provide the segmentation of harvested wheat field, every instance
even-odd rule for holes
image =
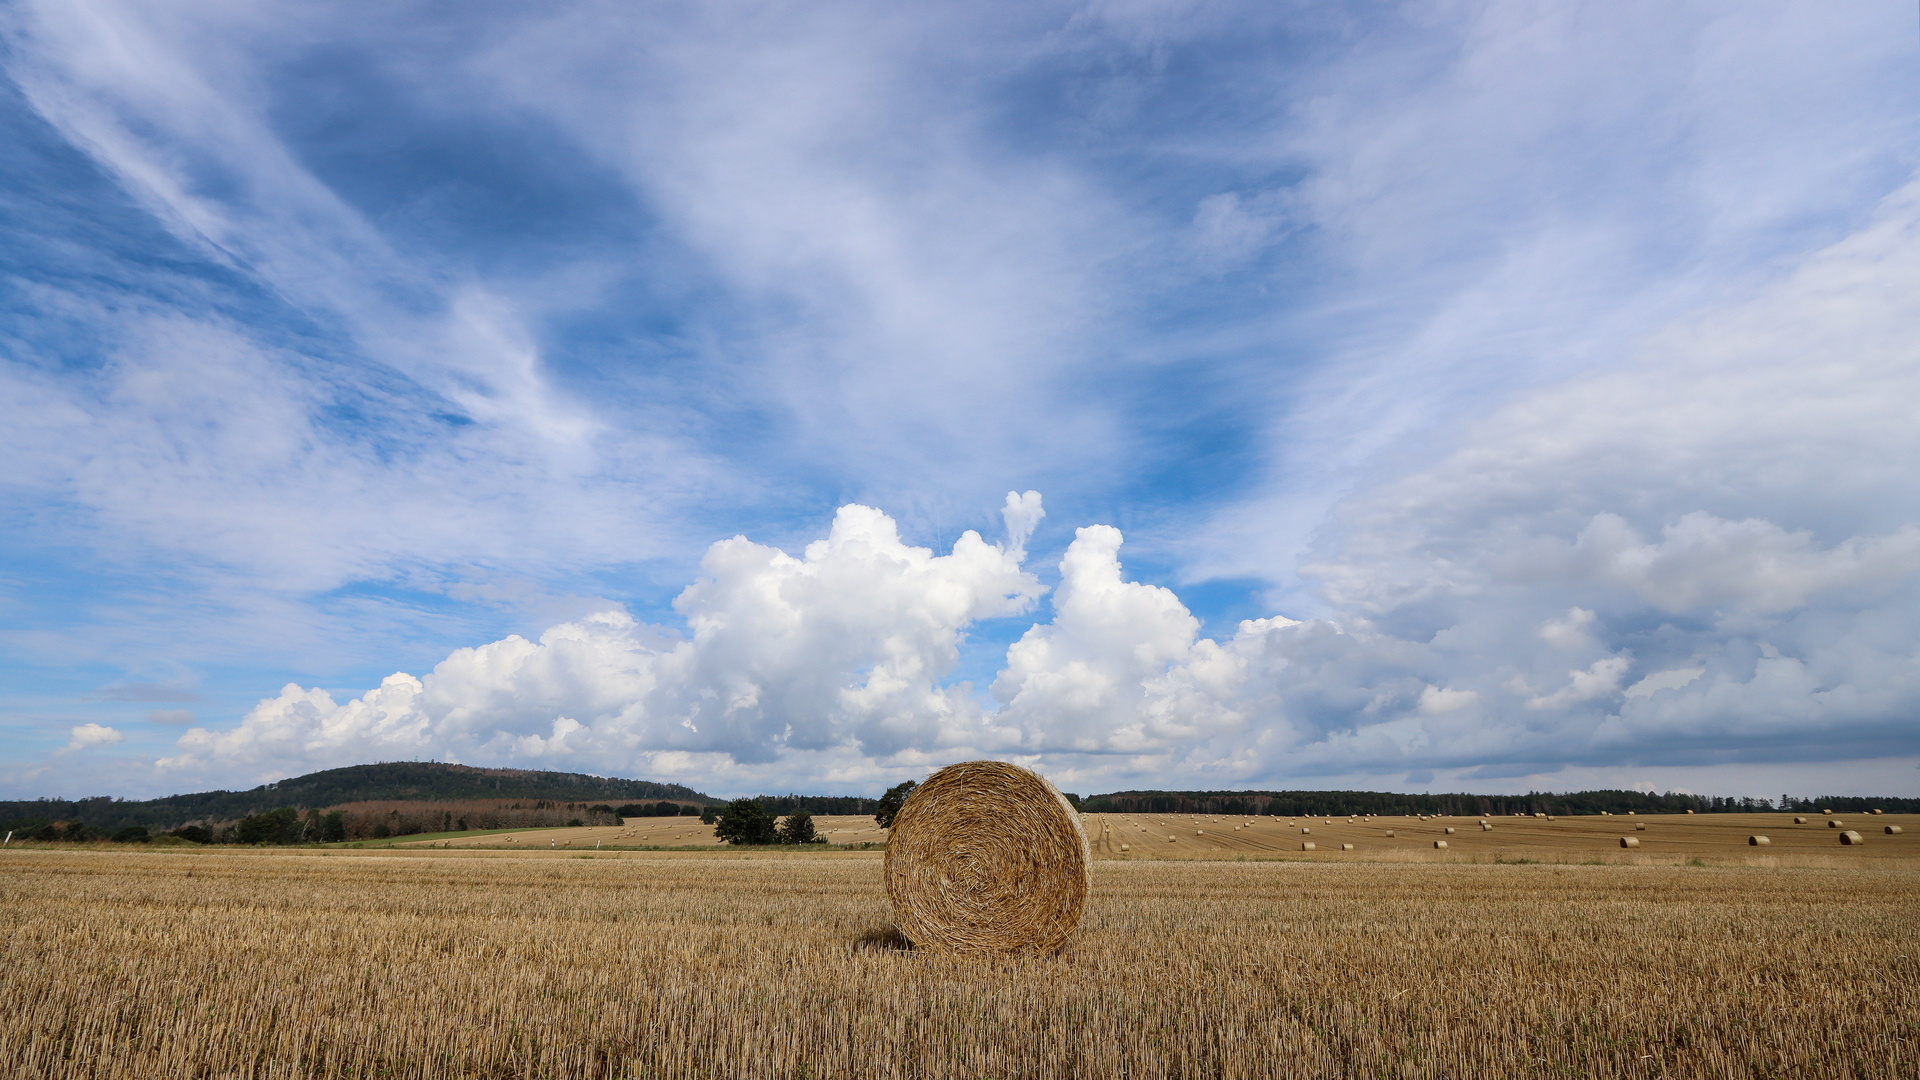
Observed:
[[[1920,865],[1882,858],[1829,866],[1537,865],[1302,860],[1098,861],[1085,919],[1058,956],[1009,960],[955,960],[903,949],[889,922],[879,854],[438,852],[100,851],[1,852],[0,1072],[19,1077],[619,1077],[1920,1076]]]

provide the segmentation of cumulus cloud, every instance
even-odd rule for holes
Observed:
[[[111,727],[89,722],[70,728],[70,739],[65,750],[81,750],[98,746],[118,744],[124,740],[122,733]]]
[[[695,760],[757,766],[793,753],[826,755],[850,764],[991,741],[969,687],[942,682],[958,661],[960,637],[972,622],[1027,612],[1044,590],[1023,568],[1014,542],[995,547],[968,530],[945,556],[903,543],[892,518],[872,508],[850,504],[838,511],[828,535],[795,556],[741,537],[715,543],[701,563],[702,577],[675,600],[691,634],[679,640],[614,609],[553,627],[534,642],[518,636],[455,652],[423,677],[395,673],[375,690],[341,705],[323,690],[290,684],[227,731],[195,728],[179,739],[180,753],[162,762],[171,769],[193,769],[214,763],[282,770],[290,763],[330,764],[386,755],[537,761],[573,766],[677,772]],[[1010,523],[1028,525],[1041,514],[1038,498],[1022,499]]]

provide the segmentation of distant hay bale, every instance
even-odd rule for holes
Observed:
[[[1846,830],[1841,833],[1839,838],[1842,845],[1855,846],[1864,844],[1864,838],[1859,832],[1851,830]]]
[[[1487,822],[1481,822],[1480,825],[1483,831],[1492,831],[1493,827],[1491,823]]]
[[[1453,827],[1446,827],[1443,832],[1447,835],[1453,835],[1456,833],[1456,829]]]
[[[1635,826],[1636,831],[1645,831],[1647,827],[1645,823],[1636,823]]]
[[[1449,845],[1447,841],[1443,840],[1436,840],[1432,842],[1435,849],[1447,849]]]
[[[1350,851],[1354,850],[1354,844],[1350,843],[1341,843],[1341,851]]]
[[[1838,829],[1843,827],[1844,823],[1838,819],[1828,819],[1827,824],[1828,828]]]
[[[1884,812],[1880,809],[1876,808],[1869,811],[1870,815],[1879,816]]]
[[[1122,852],[1126,852],[1130,851],[1130,845],[1125,843],[1120,844],[1120,849]]]
[[[1770,845],[1770,840],[1766,835],[1749,835],[1748,842],[1750,846],[1763,846]]]
[[[1691,815],[1695,813],[1695,811],[1691,809],[1684,810],[1686,814]]]
[[[976,761],[947,766],[918,786],[899,809],[890,832],[884,862],[887,891],[899,929],[915,946],[936,953],[1032,954],[1056,952],[1080,921],[1091,885],[1090,848],[1077,813],[1054,786],[1030,770],[998,761]]]
[[[1887,835],[1897,835],[1903,832],[1902,827],[1897,825],[1886,825],[1883,832]]]
[[[1823,815],[1829,815],[1833,814],[1833,810],[1829,809],[1824,809],[1821,811]]]
[[[1809,820],[1803,816],[1797,816],[1793,819],[1795,824],[1806,824]]]
[[[1168,842],[1171,843],[1176,842],[1177,838],[1173,835],[1169,835],[1167,838]]]
[[[1636,848],[1641,845],[1638,837],[1630,837],[1624,836],[1620,838],[1620,846],[1623,848]]]
[[[1204,835],[1204,831],[1196,829],[1195,834],[1197,836]]]
[[[1302,842],[1301,851],[1312,851],[1316,850],[1316,844],[1310,841]]]
[[[1393,830],[1387,830],[1384,835],[1388,838],[1392,838],[1396,835]]]
[[[1311,831],[1310,827],[1301,827],[1300,831],[1302,835],[1309,835]]]

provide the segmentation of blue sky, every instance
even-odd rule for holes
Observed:
[[[1920,30],[1897,4],[783,4],[143,5],[67,0],[0,12],[0,501],[0,795],[146,794],[256,783],[350,761],[426,758],[655,777],[715,791],[867,791],[967,755],[1025,760],[1077,790],[1162,786],[1516,790],[1635,785],[1729,794],[1911,793],[1920,787],[1920,435]]]

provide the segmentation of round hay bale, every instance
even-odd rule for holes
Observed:
[[[1312,833],[1310,827],[1302,827],[1300,831],[1302,835],[1308,835]]]
[[[1432,843],[1435,849],[1447,849],[1449,845],[1447,841],[1443,840],[1436,840]]]
[[[1797,816],[1793,819],[1795,824],[1806,824],[1808,820],[1805,816]]]
[[[1492,831],[1493,827],[1491,823],[1487,822],[1481,822],[1480,825],[1483,831]]]
[[[1122,843],[1120,846],[1120,850],[1123,852],[1130,852],[1130,845],[1126,843]]]
[[[1839,838],[1842,845],[1853,846],[1864,844],[1864,839],[1862,835],[1856,831],[1850,830],[1846,830],[1841,833]]]
[[[1449,835],[1453,835],[1456,833],[1456,829],[1453,827],[1446,827],[1444,830],[1445,834]]]
[[[1384,835],[1388,838],[1392,838],[1396,835],[1393,830],[1387,830]]]
[[[1064,943],[1082,917],[1091,882],[1090,849],[1077,813],[1053,785],[1029,770],[998,761],[975,761],[944,767],[915,789],[900,808],[889,835],[884,862],[887,891],[899,929],[915,946],[937,953],[1025,954],[1054,952]]]
[[[1770,845],[1770,839],[1765,835],[1749,835],[1748,842],[1750,846],[1765,846]]]
[[[1823,815],[1833,815],[1833,809],[1824,809],[1821,811]]]
[[[1878,816],[1883,813],[1882,809],[1874,808],[1869,811],[1870,815]]]
[[[1354,844],[1350,843],[1341,843],[1341,851],[1350,851],[1354,850]]]
[[[1647,827],[1645,823],[1640,823],[1636,822],[1635,827],[1636,831],[1645,831]]]
[[[1302,851],[1311,851],[1316,850],[1315,842],[1307,841],[1302,843]]]
[[[1826,825],[1830,828],[1838,829],[1843,827],[1844,823],[1838,819],[1829,819]]]
[[[1624,836],[1620,838],[1620,846],[1623,848],[1637,848],[1640,844],[1639,838],[1634,837],[1626,837]]]
[[[1885,835],[1895,835],[1903,833],[1902,827],[1897,825],[1887,825],[1883,827]]]

